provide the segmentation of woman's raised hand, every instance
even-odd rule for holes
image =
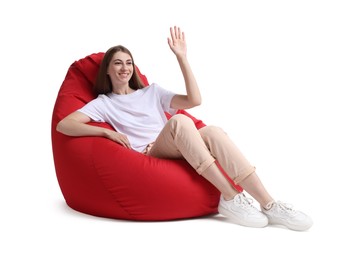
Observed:
[[[170,28],[170,32],[171,38],[169,36],[168,41],[169,46],[173,52],[177,57],[186,56],[187,48],[186,49],[185,33],[181,31],[182,30],[178,27],[175,26]]]

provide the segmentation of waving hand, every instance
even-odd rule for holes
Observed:
[[[181,57],[186,56],[187,50],[185,36],[184,32],[182,32],[180,28],[175,26],[170,28],[170,32],[171,38],[168,38],[168,42],[169,46],[173,52],[177,57]]]

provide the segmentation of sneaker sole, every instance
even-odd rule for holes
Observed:
[[[256,222],[252,222],[244,221],[244,220],[237,217],[228,210],[220,206],[218,208],[218,212],[223,215],[232,223],[240,225],[249,227],[262,228],[268,225],[268,220],[266,216],[264,221]]]
[[[309,229],[313,224],[312,222],[308,223],[305,225],[298,225],[290,224],[284,221],[276,221],[270,218],[269,220],[269,224],[274,225],[281,225],[286,227],[292,230],[297,231],[305,231]]]

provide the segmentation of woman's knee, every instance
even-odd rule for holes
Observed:
[[[225,135],[226,137],[226,133],[223,130],[223,129],[217,126],[209,125],[211,126],[206,126],[200,129],[199,131],[203,139],[204,138],[219,138],[220,136]]]
[[[181,114],[176,114],[169,119],[169,123],[174,127],[194,127],[195,125],[192,119],[185,115]]]

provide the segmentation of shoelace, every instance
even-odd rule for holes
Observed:
[[[239,205],[243,208],[248,209],[254,209],[252,210],[257,209],[251,204],[253,203],[253,199],[249,198],[247,198],[244,194],[240,194],[234,198],[234,202]]]
[[[285,213],[289,215],[294,215],[296,214],[296,210],[294,210],[292,205],[290,204],[279,201],[275,202],[275,204],[277,208],[277,210]]]

